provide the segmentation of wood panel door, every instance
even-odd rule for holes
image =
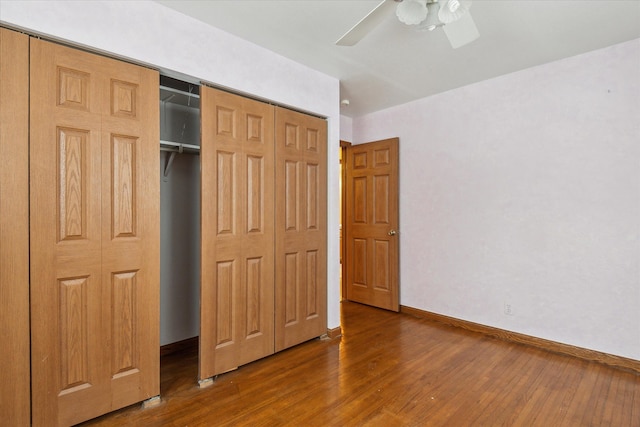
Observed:
[[[350,146],[347,150],[346,166],[347,170],[345,183],[346,197],[345,205],[346,213],[346,275],[347,299],[358,302],[394,311],[399,311],[399,252],[398,173],[399,169],[398,148],[398,138],[394,138],[375,142]]]
[[[274,352],[274,162],[273,130],[274,108],[267,104],[207,87],[202,87],[201,96],[202,134],[201,157],[202,167],[201,200],[201,286],[199,378],[205,379],[265,356]]]
[[[31,326],[32,330],[32,418],[34,425],[71,425],[159,394],[159,183],[157,179],[159,129],[158,94],[159,75],[155,71],[39,40],[31,40],[30,137]]]
[[[276,108],[276,268],[275,272],[276,282],[276,352],[326,333],[327,228],[326,224],[327,204],[327,156],[326,151],[327,125],[325,120],[282,108]]]
[[[0,158],[4,163],[0,171],[0,317],[1,333],[0,370],[2,377],[0,386],[0,424],[13,426],[28,426],[30,421],[29,310],[29,199],[28,176],[29,86],[28,74],[29,66],[29,39],[26,35],[0,28]]]

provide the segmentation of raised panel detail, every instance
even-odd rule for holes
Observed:
[[[363,169],[367,167],[367,154],[366,152],[363,152],[359,153],[354,153],[353,158],[353,169]]]
[[[373,177],[374,193],[374,217],[373,222],[377,224],[389,224],[389,175],[377,175]]]
[[[353,179],[353,222],[358,223],[365,224],[367,221],[367,184],[366,177],[358,177]]]
[[[346,249],[345,253],[346,277],[345,281],[348,299],[377,307],[395,311],[399,311],[398,272],[398,236],[395,230],[399,227],[398,208],[398,137],[349,147],[346,151],[347,163],[358,165],[358,170],[347,168],[344,186],[347,193],[346,202]]]
[[[285,299],[284,297],[285,305],[284,309],[285,321],[285,325],[289,325],[298,321],[297,309],[298,305],[297,285],[298,281],[298,253],[287,253],[285,256]]]
[[[31,314],[29,325],[31,340],[31,422],[34,426],[75,425],[159,394],[159,283],[159,165],[158,147],[159,135],[158,72],[135,65],[30,37],[27,47],[30,65],[22,77],[28,80],[29,158],[29,216],[21,219],[28,228]],[[29,359],[29,352],[21,351],[20,357]],[[1,127],[4,135],[4,114]]]
[[[57,97],[59,106],[89,111],[89,88],[90,74],[75,70],[59,67],[58,70],[58,80]]]
[[[86,218],[87,201],[88,195],[86,195],[88,174],[87,153],[89,141],[89,132],[84,130],[58,128],[58,202],[58,241],[74,240],[86,238],[87,227]]]
[[[232,234],[234,231],[235,217],[235,199],[234,195],[235,177],[234,167],[235,163],[235,153],[218,151],[217,156],[217,220],[218,218],[217,231],[218,234]]]
[[[263,220],[262,215],[264,203],[264,176],[263,157],[247,156],[247,232],[252,233],[261,232],[263,228]]]
[[[236,119],[234,110],[218,106],[216,111],[217,125],[217,134],[233,138],[237,137],[236,136]]]
[[[374,280],[373,286],[379,290],[389,290],[389,242],[386,240],[374,240],[374,258],[375,272],[373,280]]]
[[[201,272],[200,341],[199,374],[201,379],[217,375],[274,352],[274,275],[275,265],[274,251],[276,218],[284,218],[284,207],[276,213],[274,209],[275,199],[274,106],[208,87],[201,86],[202,147],[201,154],[202,191],[201,198]]]
[[[112,375],[116,376],[125,372],[136,368],[136,353],[137,349],[135,325],[136,313],[136,299],[137,271],[130,271],[126,272],[112,273],[111,293],[112,329],[111,327],[112,341]]]
[[[277,168],[275,172],[276,203],[275,262],[275,350],[279,351],[318,336],[326,332],[326,192],[326,120],[282,108],[276,107],[276,143],[275,156]]]
[[[318,130],[314,129],[307,129],[306,148],[307,151],[318,152],[318,138],[319,140]]]
[[[87,303],[88,276],[76,278],[58,279],[59,292],[60,336],[61,341],[60,388],[61,394],[72,391],[90,382],[88,371]]]
[[[306,313],[307,319],[319,315],[319,310],[317,298],[318,292],[318,252],[314,250],[312,251],[307,251],[306,258]]]
[[[247,127],[246,131],[247,135],[247,141],[254,142],[258,142],[262,143],[264,138],[263,131],[263,121],[262,117],[254,115],[248,114],[246,118],[246,123]]]
[[[112,172],[112,222],[113,238],[124,237],[131,237],[136,236],[136,149],[137,138],[133,137],[117,135],[112,135],[111,142]]]
[[[354,285],[367,285],[367,279],[366,275],[367,267],[367,244],[366,239],[355,238],[353,241],[353,246],[354,251],[353,264],[354,277],[353,279]]]
[[[375,167],[387,166],[390,165],[390,150],[385,148],[386,149],[376,150],[374,152],[374,159]]]
[[[136,109],[137,103],[137,98],[138,86],[139,85],[117,80],[111,80],[111,114],[118,117],[130,118],[134,118],[138,115]]]
[[[234,327],[233,316],[233,296],[235,284],[234,261],[222,261],[217,263],[216,286],[217,284],[216,306],[216,348],[231,344],[233,343],[233,331]]]
[[[285,230],[289,231],[298,230],[298,225],[298,163],[295,161],[286,161],[285,164],[285,214]]]
[[[285,147],[293,149],[298,149],[298,139],[299,141],[298,132],[298,125],[286,123],[284,127],[285,128],[284,143]]]
[[[246,336],[247,338],[261,334],[262,330],[261,320],[262,292],[262,258],[251,258],[246,260],[246,287],[247,291],[246,300]]]
[[[306,225],[308,230],[317,230],[319,226],[318,221],[319,186],[320,185],[319,180],[319,166],[316,164],[307,164],[306,189]]]

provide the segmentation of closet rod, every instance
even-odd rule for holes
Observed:
[[[175,151],[181,153],[185,150],[194,151],[200,151],[200,146],[192,144],[186,144],[174,142],[170,141],[160,140],[160,145],[161,151]]]
[[[186,153],[199,155],[200,151],[200,147],[196,145],[188,144],[184,144],[160,140],[160,151],[168,152],[171,154],[166,158],[166,162],[164,168],[164,175],[166,178],[169,174],[176,154],[181,154]]]

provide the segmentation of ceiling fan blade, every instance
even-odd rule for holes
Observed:
[[[467,44],[479,38],[479,32],[469,11],[468,11],[459,19],[443,26],[443,29],[448,39],[454,49]]]
[[[396,3],[394,0],[384,0],[379,4],[336,42],[336,45],[343,46],[353,46],[366,36],[371,31],[381,23],[388,15],[391,10],[395,7]]]

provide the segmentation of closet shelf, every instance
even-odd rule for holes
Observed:
[[[200,97],[198,93],[193,93],[161,85],[160,88],[160,101],[170,103],[176,104],[187,107],[198,109],[200,108]]]
[[[168,177],[177,154],[191,154],[200,155],[200,86],[165,76],[160,76],[160,112],[161,116],[160,127],[160,150],[170,153],[164,157],[164,176]]]

